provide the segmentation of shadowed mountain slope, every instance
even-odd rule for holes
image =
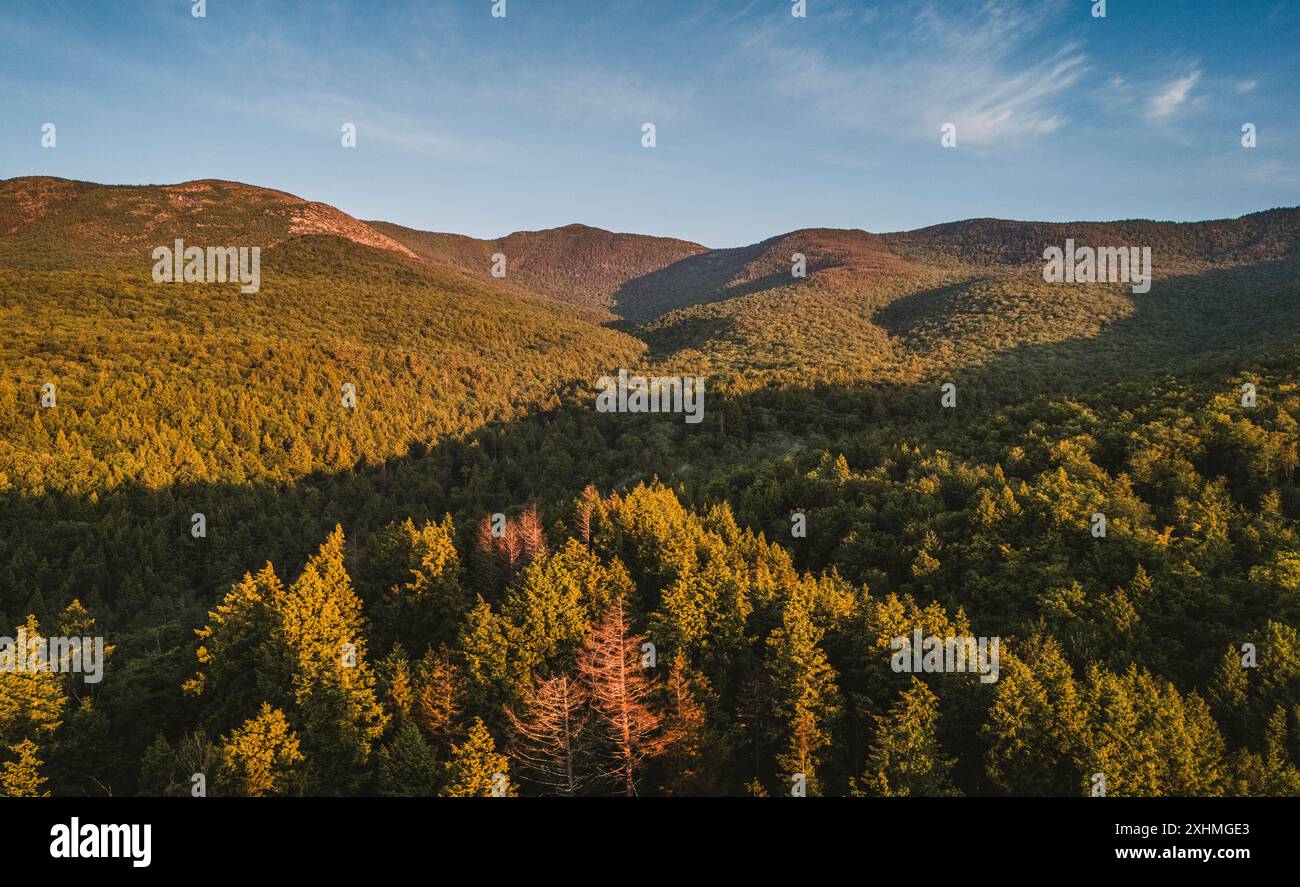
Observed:
[[[495,284],[519,287],[565,302],[592,309],[610,310],[614,295],[621,286],[689,256],[707,251],[705,246],[675,239],[616,233],[577,224],[541,231],[517,232],[496,240],[480,240],[460,235],[419,231],[384,222],[371,222],[373,227],[433,264],[456,268],[475,278]],[[506,255],[506,276],[504,280],[492,277],[493,255],[499,253]]]
[[[1168,352],[1174,360],[1193,356],[1186,347],[1193,342],[1263,343],[1300,327],[1300,211],[1284,208],[1231,220],[1193,223],[1130,222],[1058,224],[974,220],[898,234],[874,235],[859,231],[805,229],[752,246],[697,255],[623,286],[615,307],[627,320],[625,327],[647,342],[656,357],[681,370],[756,381],[777,377],[796,382],[823,379],[906,380],[986,361],[996,353],[1029,345],[1091,337],[1142,307],[1146,322],[1133,345]],[[1042,278],[1044,248],[1064,247],[1068,237],[1079,246],[1150,246],[1155,287],[1145,296],[1120,283],[1047,283]],[[806,256],[807,277],[791,274],[794,254]]]

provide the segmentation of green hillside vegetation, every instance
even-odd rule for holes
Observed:
[[[1205,225],[1151,228],[1158,281],[1144,297],[1119,286],[1044,285],[1037,261],[1015,262],[1004,223],[965,223],[897,236],[812,229],[746,248],[667,257],[651,271],[597,269],[569,302],[549,290],[574,273],[570,231],[524,281],[495,282],[457,267],[478,242],[430,240],[336,214],[333,231],[296,233],[281,212],[298,198],[215,182],[213,203],[145,228],[131,209],[171,202],[166,189],[129,192],[46,179],[0,182],[0,613],[9,630],[106,637],[111,650],[101,684],[70,674],[0,674],[0,795],[189,794],[197,771],[217,795],[787,794],[801,774],[810,795],[1088,794],[1099,771],[1111,795],[1300,795],[1300,364],[1294,210]],[[621,367],[707,376],[704,422],[594,411],[593,381]],[[264,238],[262,288],[152,283],[148,251],[174,237],[236,245]],[[922,632],[1000,637],[1000,678],[893,672],[890,640]],[[1159,243],[1187,258],[1175,273],[1160,272]],[[789,253],[809,256],[809,278],[790,280]],[[957,407],[940,407],[939,383],[957,383]],[[39,405],[44,382],[57,385],[57,406]],[[343,383],[356,385],[356,408],[341,405]],[[793,513],[806,516],[807,537],[791,535]],[[1106,537],[1091,534],[1094,513],[1107,516]],[[194,513],[206,516],[207,536],[192,535]],[[411,249],[385,248],[367,229]]]
[[[703,254],[633,282],[623,289],[630,306],[647,305],[643,292],[654,292],[659,300],[643,315],[633,306],[623,327],[648,343],[653,357],[681,372],[709,375],[747,384],[865,381],[899,383],[950,375],[964,368],[1003,361],[1013,367],[1012,377],[1049,392],[1077,382],[1080,373],[1124,373],[1137,366],[1176,368],[1233,355],[1246,359],[1267,354],[1300,331],[1300,258],[1294,245],[1300,233],[1300,215],[1287,209],[1226,223],[1037,225],[988,221],[881,237],[860,232],[815,230],[796,232],[754,247]],[[1081,245],[1152,245],[1155,283],[1150,293],[1136,295],[1124,284],[1050,284],[1042,279],[1044,246],[1063,246],[1068,236]],[[1046,361],[1025,373],[1023,348],[1059,343],[1066,354],[1085,353],[1086,367],[1051,350]],[[807,256],[808,277],[792,278],[791,255]]]

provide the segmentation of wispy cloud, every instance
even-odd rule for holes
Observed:
[[[322,92],[286,92],[277,93],[255,102],[218,96],[213,99],[214,105],[224,113],[249,114],[299,132],[313,133],[333,141],[339,138],[341,124],[346,122],[357,124],[359,141],[377,143],[407,154],[434,160],[470,160],[487,161],[507,155],[515,146],[510,141],[489,137],[469,137],[450,129],[440,130],[429,121],[417,119],[405,114],[387,111],[373,103],[361,102],[351,97]]]
[[[1149,101],[1147,116],[1154,121],[1162,121],[1170,118],[1187,102],[1192,90],[1200,79],[1202,72],[1198,69],[1193,69],[1187,74],[1165,84]]]
[[[882,43],[893,48],[866,61],[851,46],[837,54],[831,41],[792,42],[788,30],[769,26],[754,33],[742,47],[746,62],[756,61],[772,75],[771,86],[781,97],[805,101],[827,122],[875,132],[904,132],[915,138],[937,139],[941,124],[955,123],[960,144],[978,146],[1005,145],[1032,140],[1062,128],[1070,119],[1063,109],[1063,96],[1088,70],[1086,54],[1078,42],[1061,40],[1054,46],[1043,36],[1044,22],[1051,18],[1041,11],[1011,4],[986,3],[981,9],[960,11],[929,4],[872,25],[893,31]]]

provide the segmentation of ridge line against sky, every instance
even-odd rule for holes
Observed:
[[[941,220],[921,225],[914,228],[877,231],[854,226],[843,228],[831,228],[827,226],[808,226],[784,229],[762,236],[751,242],[734,246],[717,247],[673,235],[654,234],[632,230],[611,229],[576,221],[535,229],[516,229],[480,236],[453,230],[437,230],[397,225],[415,233],[454,237],[466,237],[483,242],[497,242],[514,235],[543,233],[575,227],[592,229],[619,236],[647,237],[684,242],[703,247],[709,251],[742,248],[780,239],[800,231],[818,230],[857,231],[874,236],[889,236],[915,234],[929,229],[985,221],[1001,222],[1012,225],[1120,225],[1130,223],[1177,224],[1193,225],[1237,221],[1244,217],[1271,212],[1300,211],[1300,205],[1280,205],[1252,210],[1236,216],[1182,219],[1169,219],[1146,216],[1121,218],[1088,218],[1061,220],[1007,218],[983,216]],[[118,182],[110,183],[63,179],[97,187],[150,188],[175,188],[202,182],[212,182],[280,193],[308,203],[327,204],[366,225],[398,224],[385,219],[375,219],[358,216],[341,207],[303,195],[263,186],[254,183],[205,177],[177,182]],[[23,178],[38,178],[31,176],[0,179],[1,183]]]
[[[807,19],[792,18],[788,0],[633,0],[564,4],[509,0],[506,19],[492,18],[490,0],[280,3],[208,0],[205,19],[191,17],[189,0],[118,0],[90,5],[69,0],[0,9],[0,178],[40,175],[118,184],[220,178],[273,188],[334,205],[354,216],[487,239],[574,223],[730,248],[809,226],[901,232],[959,219],[992,217],[1044,221],[1145,218],[1179,221],[1226,218],[1300,202],[1300,0],[1110,3],[1106,19],[1092,18],[1088,0],[889,3],[809,0]],[[956,124],[958,147],[940,147],[940,126]],[[357,125],[357,148],[340,147],[340,126]],[[41,125],[57,125],[57,148],[41,147]],[[1258,148],[1241,147],[1241,126],[1257,126]],[[641,126],[655,123],[657,147],[643,149]]]

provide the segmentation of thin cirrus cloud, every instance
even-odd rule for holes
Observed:
[[[741,47],[742,61],[771,72],[770,88],[781,98],[807,102],[824,122],[868,131],[898,133],[908,138],[935,139],[943,123],[955,123],[960,143],[972,147],[1010,146],[1053,133],[1070,121],[1063,98],[1088,70],[1087,55],[1077,41],[1061,40],[1054,46],[1042,36],[1045,18],[1022,7],[987,5],[972,15],[928,4],[872,23],[891,32],[878,45],[891,48],[862,61],[862,53],[847,45],[837,52],[833,40],[791,42],[786,31],[771,26],[754,31]]]
[[[1173,117],[1187,104],[1193,90],[1201,77],[1201,70],[1193,68],[1190,72],[1167,83],[1150,99],[1147,112],[1148,119],[1155,121],[1164,121]]]

